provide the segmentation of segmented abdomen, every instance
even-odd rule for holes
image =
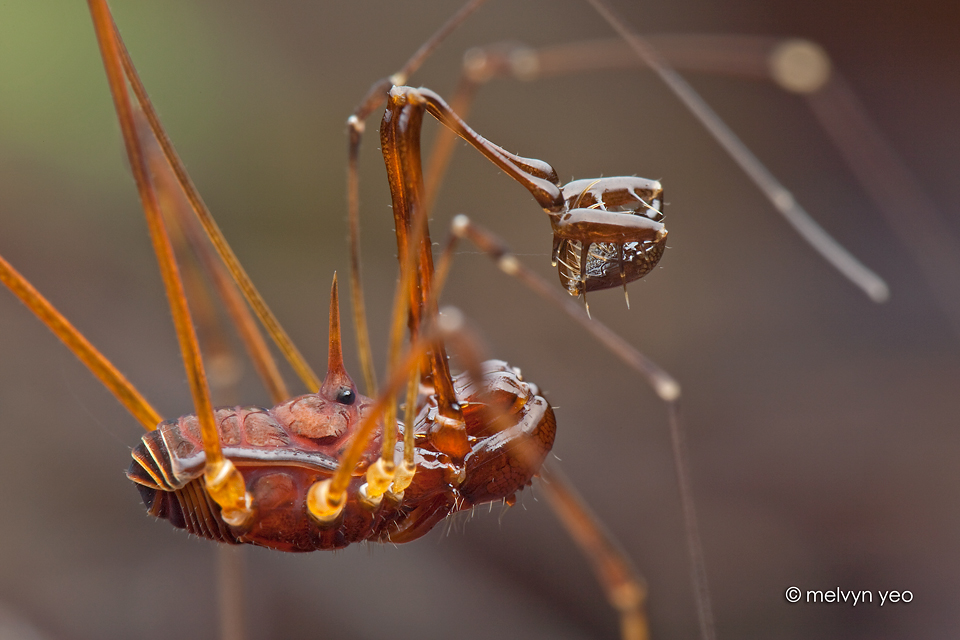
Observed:
[[[360,466],[354,471],[342,519],[333,526],[321,526],[306,513],[305,497],[311,484],[332,476],[356,426],[373,401],[360,395],[352,405],[332,403],[315,393],[291,399],[269,410],[257,407],[218,409],[215,414],[224,453],[242,473],[256,512],[251,524],[241,530],[224,524],[218,507],[208,496],[202,484],[205,458],[195,415],[161,423],[156,431],[146,434],[135,449],[128,477],[138,485],[148,512],[196,535],[231,544],[249,543],[286,551],[308,551],[340,548],[362,540],[405,542],[420,537],[448,515],[481,503],[503,499],[511,502],[515,493],[531,482],[553,444],[556,425],[552,410],[535,386],[523,382],[518,371],[499,361],[484,363],[484,380],[479,387],[463,374],[454,378],[455,391],[463,409],[471,451],[461,460],[452,460],[432,447],[429,435],[435,422],[436,402],[429,396],[420,409],[415,428],[417,473],[400,501],[389,495],[373,509],[357,499],[366,467],[380,454],[380,431],[369,444]],[[396,461],[401,461],[402,442],[397,442]]]

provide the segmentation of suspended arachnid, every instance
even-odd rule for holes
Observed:
[[[775,171],[818,218],[893,283],[892,312],[871,307],[811,256],[656,82],[631,70],[521,84],[503,81],[482,90],[468,120],[475,129],[513,151],[550,160],[567,179],[632,172],[663,180],[667,190],[668,250],[653,277],[631,286],[631,311],[616,292],[590,294],[591,312],[661,363],[682,382],[708,553],[721,628],[802,627],[780,593],[791,582],[836,581],[881,559],[878,578],[938,585],[928,566],[943,564],[935,534],[921,547],[897,517],[907,506],[936,532],[931,513],[950,479],[948,417],[954,414],[948,381],[957,379],[953,360],[927,354],[951,336],[898,245],[795,100],[760,86],[709,79],[698,82],[761,156],[783,164]],[[254,279],[314,364],[325,361],[326,284],[335,269],[346,284],[342,120],[368,85],[426,37],[453,7],[432,8],[398,31],[399,16],[276,16],[276,23],[239,4],[223,24],[216,9],[192,8],[197,33],[173,44],[160,38],[192,23],[181,15],[168,30],[159,13],[142,21],[119,5],[118,22],[175,143]],[[212,635],[214,598],[209,548],[147,520],[119,476],[132,441],[129,419],[21,309],[4,303],[2,391],[4,516],[3,601],[55,637]],[[68,92],[75,63],[77,93],[95,95],[96,104],[0,86],[0,109],[22,97],[39,133],[26,142],[27,125],[3,125],[3,253],[64,309],[170,417],[193,411],[182,394],[182,373],[117,137],[117,130],[82,4],[62,16],[77,23],[76,41],[54,31],[33,37],[50,55],[49,70],[24,71],[39,85],[49,76]],[[615,633],[615,623],[592,578],[534,488],[518,496],[525,513],[476,517],[436,544],[293,557],[256,550],[249,554],[252,635],[368,637],[386,628],[409,636],[418,627],[400,622],[410,605],[390,600],[368,608],[373,580],[402,585],[463,638],[509,628],[521,635],[588,637]],[[655,587],[652,616],[660,638],[694,630],[662,405],[624,368],[570,323],[466,248],[456,261],[443,297],[480,328],[490,354],[520,367],[558,409],[557,451],[566,470]],[[862,76],[847,40],[813,28],[758,24],[748,30],[800,33],[823,39],[885,130],[935,193],[949,163],[921,142],[950,136],[950,86],[924,96],[925,84],[882,62]],[[467,150],[459,152],[432,214],[434,239],[441,243],[451,216],[463,212],[504,236],[525,262],[549,277],[550,235],[526,193]],[[373,123],[361,156],[365,279],[375,353],[384,353],[397,254]],[[513,6],[490,6],[476,16],[414,81],[451,95],[441,62],[477,42],[532,37]],[[587,10],[574,5],[543,44],[610,34]],[[149,598],[176,612],[157,632],[136,620]],[[866,20],[861,43],[880,61],[893,49]],[[240,396],[216,401],[270,404],[247,371]],[[352,331],[344,315],[346,368],[359,378]],[[354,42],[334,45],[339,32],[317,37],[318,24],[339,24]],[[650,29],[690,23],[659,15],[642,16]],[[941,560],[890,569],[916,553]],[[801,628],[836,631],[836,623],[818,617]],[[896,618],[900,624],[925,611],[919,602]],[[916,58],[950,59],[929,47]],[[877,521],[887,522],[888,537],[874,537]],[[267,101],[240,112],[256,94]]]

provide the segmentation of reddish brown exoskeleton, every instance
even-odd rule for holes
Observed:
[[[160,424],[135,451],[129,477],[140,485],[148,511],[196,534],[224,542],[256,544],[287,551],[333,549],[364,540],[403,542],[420,537],[448,515],[489,501],[506,500],[509,504],[539,470],[554,440],[556,421],[547,401],[506,364],[495,360],[476,368],[480,379],[450,375],[443,342],[433,342],[424,354],[425,374],[435,392],[417,398],[411,454],[383,434],[405,429],[385,414],[385,405],[361,395],[343,367],[339,328],[338,293],[334,284],[330,313],[330,346],[327,375],[318,392],[282,402],[272,409],[254,408],[220,409],[214,416],[224,454],[241,472],[249,505],[243,518],[225,520],[203,482],[207,455],[196,415]],[[542,161],[516,156],[482,138],[463,123],[440,97],[427,89],[392,88],[380,133],[391,188],[401,264],[406,269],[400,296],[408,301],[410,333],[415,340],[436,303],[429,232],[421,220],[420,121],[429,111],[528,188],[549,215],[555,234],[555,254],[571,253],[577,259],[560,260],[561,278],[588,291],[616,286],[641,277],[659,261],[667,235],[660,214],[662,191],[658,182],[626,177],[579,181],[560,187],[554,169]],[[333,479],[339,469],[346,469],[349,480],[336,499],[319,498],[319,509],[310,494]],[[375,490],[378,453],[386,476]],[[398,490],[398,470],[405,466],[411,475]],[[349,447],[356,449],[354,462],[348,455]],[[376,424],[363,429],[363,420]],[[317,513],[328,506],[332,514]]]
[[[334,549],[365,540],[400,543],[417,539],[450,514],[490,501],[515,499],[514,494],[532,481],[553,443],[557,424],[551,408],[535,386],[523,381],[518,371],[497,360],[484,363],[482,384],[477,385],[465,373],[452,379],[458,403],[462,410],[470,452],[459,460],[439,451],[431,442],[430,433],[438,412],[435,397],[425,397],[415,422],[415,474],[402,495],[390,493],[375,505],[363,498],[364,471],[380,456],[383,426],[379,423],[351,477],[346,506],[338,522],[322,524],[310,516],[306,503],[310,486],[333,476],[363,417],[374,410],[375,401],[359,393],[343,366],[338,332],[336,295],[333,291],[329,368],[319,393],[295,397],[269,409],[249,407],[216,410],[215,416],[223,450],[242,473],[256,513],[245,526],[231,527],[221,519],[219,506],[211,500],[202,483],[205,458],[196,415],[163,422],[136,447],[128,476],[137,484],[150,513],[198,536],[232,544],[249,543],[284,551],[307,551]],[[489,424],[491,402],[509,426]],[[397,461],[402,460],[402,442],[396,448]]]

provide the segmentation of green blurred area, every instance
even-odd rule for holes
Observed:
[[[280,53],[246,47],[244,30],[207,14],[213,8],[186,2],[141,3],[117,2],[113,7],[120,31],[169,132],[188,163],[193,154],[217,154],[216,164],[236,181],[257,173],[276,183],[308,178],[309,153],[334,141],[314,138],[312,147],[305,144],[301,122],[330,122],[322,102],[304,98],[317,94],[295,75]],[[61,0],[35,0],[0,5],[0,156],[9,162],[32,167],[39,179],[51,185],[84,185],[89,189],[126,189],[122,143],[86,4]],[[274,208],[302,204],[291,191],[288,202],[277,202],[275,193],[248,205]],[[282,165],[250,147],[267,140],[284,160]],[[304,175],[290,176],[290,167],[304,166]],[[267,117],[263,109],[286,114],[283,118]],[[256,84],[261,97],[249,96],[249,85]],[[239,96],[252,99],[225,101],[225,96]],[[252,135],[236,136],[238,128]]]

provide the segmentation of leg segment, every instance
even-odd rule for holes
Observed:
[[[138,106],[143,112],[167,162],[205,233],[235,283],[240,289],[248,303],[281,352],[309,390],[316,391],[320,385],[320,379],[312,370],[267,305],[238,260],[199,194],[162,126],[122,40],[107,10],[107,16],[116,41],[125,76],[135,94]]]
[[[487,0],[469,0],[466,4],[439,29],[430,39],[425,42],[397,72],[374,83],[347,121],[349,133],[348,156],[347,191],[351,264],[350,277],[354,322],[357,335],[359,354],[365,382],[367,395],[376,396],[376,379],[369,337],[362,286],[360,247],[359,206],[359,173],[358,168],[360,144],[365,127],[365,122],[375,111],[383,106],[388,92],[392,86],[406,84],[407,80],[437,48],[443,40]]]
[[[161,416],[111,362],[92,345],[56,308],[0,255],[0,281],[5,285],[70,349],[141,424],[147,430],[153,430],[162,420]]]
[[[137,134],[132,105],[127,90],[115,25],[103,0],[90,0],[89,4],[131,165],[140,194],[168,298],[198,417],[206,455],[205,483],[209,494],[221,506],[224,520],[233,524],[242,524],[252,517],[250,497],[247,493],[241,474],[222,453],[205,374],[195,333],[187,306],[183,285],[174,258],[173,249],[162,218],[156,192],[149,178],[147,163]]]
[[[497,237],[460,215],[453,220],[452,231],[458,237],[468,239],[495,260],[502,271],[516,278],[536,293],[561,309],[622,361],[643,376],[667,406],[675,465],[684,517],[688,551],[691,559],[691,568],[700,622],[702,637],[706,640],[715,638],[715,627],[702,547],[691,485],[691,477],[683,427],[679,412],[680,387],[672,377],[632,346],[601,323],[589,318],[585,310],[522,264]]]
[[[649,632],[646,608],[647,588],[645,582],[632,565],[628,558],[563,474],[556,469],[545,465],[539,472],[543,481],[540,485],[552,509],[590,562],[611,606],[619,612],[621,620],[621,636],[623,640],[648,640]]]
[[[868,122],[861,110],[848,118],[835,114],[844,112],[836,87],[840,84],[821,50],[810,43],[738,36],[698,36],[640,37],[614,16],[601,0],[590,0],[593,5],[620,35],[620,40],[577,43],[537,50],[515,45],[496,45],[467,52],[459,92],[453,99],[464,116],[479,85],[502,75],[525,80],[563,74],[588,72],[606,68],[645,67],[654,71],[703,125],[795,230],[829,263],[876,302],[883,302],[890,294],[885,282],[861,263],[827,233],[689,85],[675,69],[774,80],[786,89],[804,93],[844,156],[871,160],[851,165],[882,212],[895,221],[894,227],[911,247],[922,246],[931,250],[913,249],[920,263],[935,262],[929,273],[960,273],[960,248],[947,246],[943,234],[930,233],[926,239],[915,231],[920,225],[903,225],[900,220],[901,202],[929,202],[929,198],[907,198],[902,190],[893,198],[881,196],[893,185],[907,184],[911,194],[917,194],[916,181],[906,175],[898,160],[886,161],[892,155],[886,142],[873,143],[878,138],[855,123]],[[426,182],[431,203],[453,148],[453,133],[439,133]],[[945,304],[960,327],[960,299]],[[934,207],[921,206],[923,220],[937,218]],[[794,64],[799,49],[815,53],[804,56],[810,64]],[[930,228],[942,228],[935,220]],[[830,107],[817,107],[821,103],[830,103]]]

